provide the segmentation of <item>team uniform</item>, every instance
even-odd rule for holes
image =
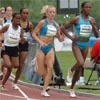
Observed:
[[[82,15],[77,16],[79,17],[79,20],[77,24],[75,25],[73,26],[75,26],[76,36],[77,37],[79,37],[83,39],[88,39],[88,41],[90,37],[92,32],[92,27],[89,21],[90,20],[93,18],[89,16],[87,21],[85,21],[82,17]],[[89,43],[89,41],[84,42],[80,41],[76,41],[75,43],[76,43],[81,50],[82,50],[87,47],[88,47]]]
[[[19,43],[19,52],[24,51],[26,51],[27,53],[29,45],[28,40],[25,44]],[[23,28],[24,32],[24,36],[27,40],[27,37],[30,33],[29,32],[29,21],[26,28]],[[21,26],[21,25],[20,24],[20,26]]]
[[[57,31],[56,26],[56,22],[54,21],[53,25],[49,25],[48,21],[49,20],[45,19],[44,27],[40,30],[40,36],[45,36],[52,37],[56,36]],[[45,55],[53,48],[54,48],[53,44],[48,44],[48,45],[44,47],[40,47],[40,49]]]
[[[9,24],[8,30],[4,33],[4,45],[1,52],[1,56],[6,55],[10,56],[11,57],[17,57],[18,55],[18,45],[20,40],[21,28],[19,25],[17,30],[14,30],[12,25],[12,24],[13,23]]]

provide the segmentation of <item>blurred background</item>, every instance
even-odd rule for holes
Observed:
[[[3,7],[11,6],[12,7],[14,12],[19,12],[19,9],[25,7],[29,8],[30,14],[29,18],[34,24],[38,23],[38,22],[42,17],[41,13],[40,15],[40,11],[42,7],[42,6],[47,5],[55,5],[53,6],[57,7],[57,2],[60,0],[0,0],[0,8]],[[90,1],[91,5],[92,3],[92,9],[91,14],[94,18],[95,17],[97,24],[98,29],[100,29],[100,0],[79,0],[79,9],[80,11],[80,6],[83,1]],[[67,13],[66,11],[65,14],[57,14],[56,18],[54,19],[61,25],[68,21],[75,16],[77,15],[75,14],[67,14]],[[75,1],[77,0],[72,0]],[[67,0],[69,1],[71,0]],[[66,16],[67,15],[67,18]]]
[[[13,8],[13,12],[19,12],[20,8],[26,7],[28,8],[30,13],[29,15],[29,19],[34,25],[35,27],[40,20],[41,20],[42,16],[40,12],[42,7],[45,5],[54,5],[57,9],[57,13],[59,9],[58,8],[58,2],[63,2],[61,1],[66,2],[64,3],[62,4],[65,6],[68,4],[64,4],[67,2],[69,3],[72,2],[72,5],[70,6],[74,7],[75,6],[75,2],[77,1],[78,3],[78,13],[74,13],[76,12],[72,13],[67,11],[68,10],[64,11],[65,12],[61,14],[61,13],[56,15],[55,19],[59,24],[61,26],[65,23],[66,23],[71,19],[73,18],[80,13],[81,2],[82,3],[84,1],[89,1],[91,3],[92,7],[91,16],[93,16],[95,18],[97,27],[99,32],[100,32],[100,0],[5,0],[0,0],[0,8],[3,7],[11,6]],[[63,50],[61,51],[71,50],[71,40],[70,40],[67,38],[64,39],[66,40],[62,43],[60,43],[56,38],[55,41],[56,42],[55,45],[56,51],[60,51]],[[99,38],[97,39],[92,36],[90,39],[90,47],[92,47],[95,41],[99,39]],[[69,31],[72,35],[73,31],[73,28],[69,29]],[[61,48],[58,47],[60,46]]]

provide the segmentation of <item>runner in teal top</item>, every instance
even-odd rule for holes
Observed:
[[[45,20],[43,29],[42,27],[40,31],[40,36],[45,36],[52,37],[56,36],[57,31],[56,28],[56,22],[53,22],[53,25],[49,25],[48,20],[46,18]],[[46,55],[53,47],[53,44],[48,44],[47,46],[43,47],[40,46],[41,51]]]
[[[81,6],[81,14],[78,16],[77,16],[73,19],[67,24],[64,25],[61,29],[64,34],[69,38],[72,40],[72,50],[76,60],[75,66],[74,64],[72,68],[68,70],[68,73],[67,78],[68,82],[71,82],[70,97],[76,97],[76,94],[74,92],[74,87],[78,78],[80,71],[81,70],[82,70],[81,73],[82,76],[80,77],[80,81],[83,85],[84,81],[84,75],[83,71],[84,73],[83,65],[85,60],[88,53],[88,48],[89,44],[88,46],[90,35],[91,37],[92,30],[96,38],[97,37],[98,37],[99,34],[98,33],[95,22],[94,18],[93,18],[89,16],[90,14],[91,6],[89,2],[83,2]],[[74,25],[75,27],[75,36],[70,36],[66,30],[67,29],[72,26]]]
[[[76,36],[81,38],[84,39],[84,38],[88,40],[89,40],[90,37],[92,32],[92,27],[89,20],[93,19],[91,18],[93,17],[88,16],[88,20],[84,20],[82,16],[82,15],[77,16],[79,17],[79,20],[77,24],[73,26],[75,26],[76,35],[75,33]],[[84,42],[80,41],[76,41],[76,43],[81,50],[82,50],[87,47],[88,47],[89,43],[89,41]]]
[[[55,57],[55,52],[53,46],[54,41],[54,37],[57,36],[60,41],[63,41],[63,38],[60,33],[60,28],[58,24],[54,21],[55,13],[56,15],[56,10],[54,6],[48,6],[46,13],[46,19],[42,19],[39,23],[34,30],[32,34],[33,38],[39,43],[40,47],[40,48],[37,49],[36,56],[36,63],[37,61],[36,65],[37,64],[36,68],[38,73],[42,78],[44,83],[43,92],[42,90],[41,95],[46,97],[51,96],[47,93],[46,89],[47,91],[48,86],[50,83],[52,77],[53,67],[54,62],[55,58],[54,55]],[[53,24],[55,23],[56,25]]]

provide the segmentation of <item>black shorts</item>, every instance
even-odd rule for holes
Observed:
[[[19,43],[19,52],[24,51],[28,51],[28,49],[29,45],[27,41],[25,44],[23,44]]]
[[[18,46],[14,47],[4,46],[1,51],[1,57],[3,57],[3,55],[8,55],[10,57],[18,57],[19,53]]]

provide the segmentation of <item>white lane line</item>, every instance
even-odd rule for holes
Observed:
[[[27,98],[20,96],[13,95],[5,93],[1,93],[0,91],[0,95],[9,96],[9,97],[13,97],[21,99],[25,99],[30,100],[28,99],[32,100],[40,100],[38,99],[33,99],[31,98],[27,99]]]
[[[24,97],[25,98],[28,100],[40,100],[38,99],[29,98],[18,86],[18,90]]]
[[[27,98],[20,96],[13,95],[5,93],[1,93],[0,91],[0,95],[8,96],[11,97],[15,97],[21,99],[25,99],[30,100],[28,99],[32,100],[40,100],[38,99],[33,99],[31,98],[27,99]]]
[[[30,99],[18,86],[18,90],[27,100],[31,100]]]
[[[4,93],[1,93],[0,91],[0,95],[8,96],[12,97],[21,98],[25,98],[25,97],[13,95],[8,94]]]
[[[28,100],[39,100],[37,99],[33,99],[28,97],[17,85],[18,89],[18,90],[24,97],[25,98]],[[13,79],[15,78],[11,77],[9,77]]]

